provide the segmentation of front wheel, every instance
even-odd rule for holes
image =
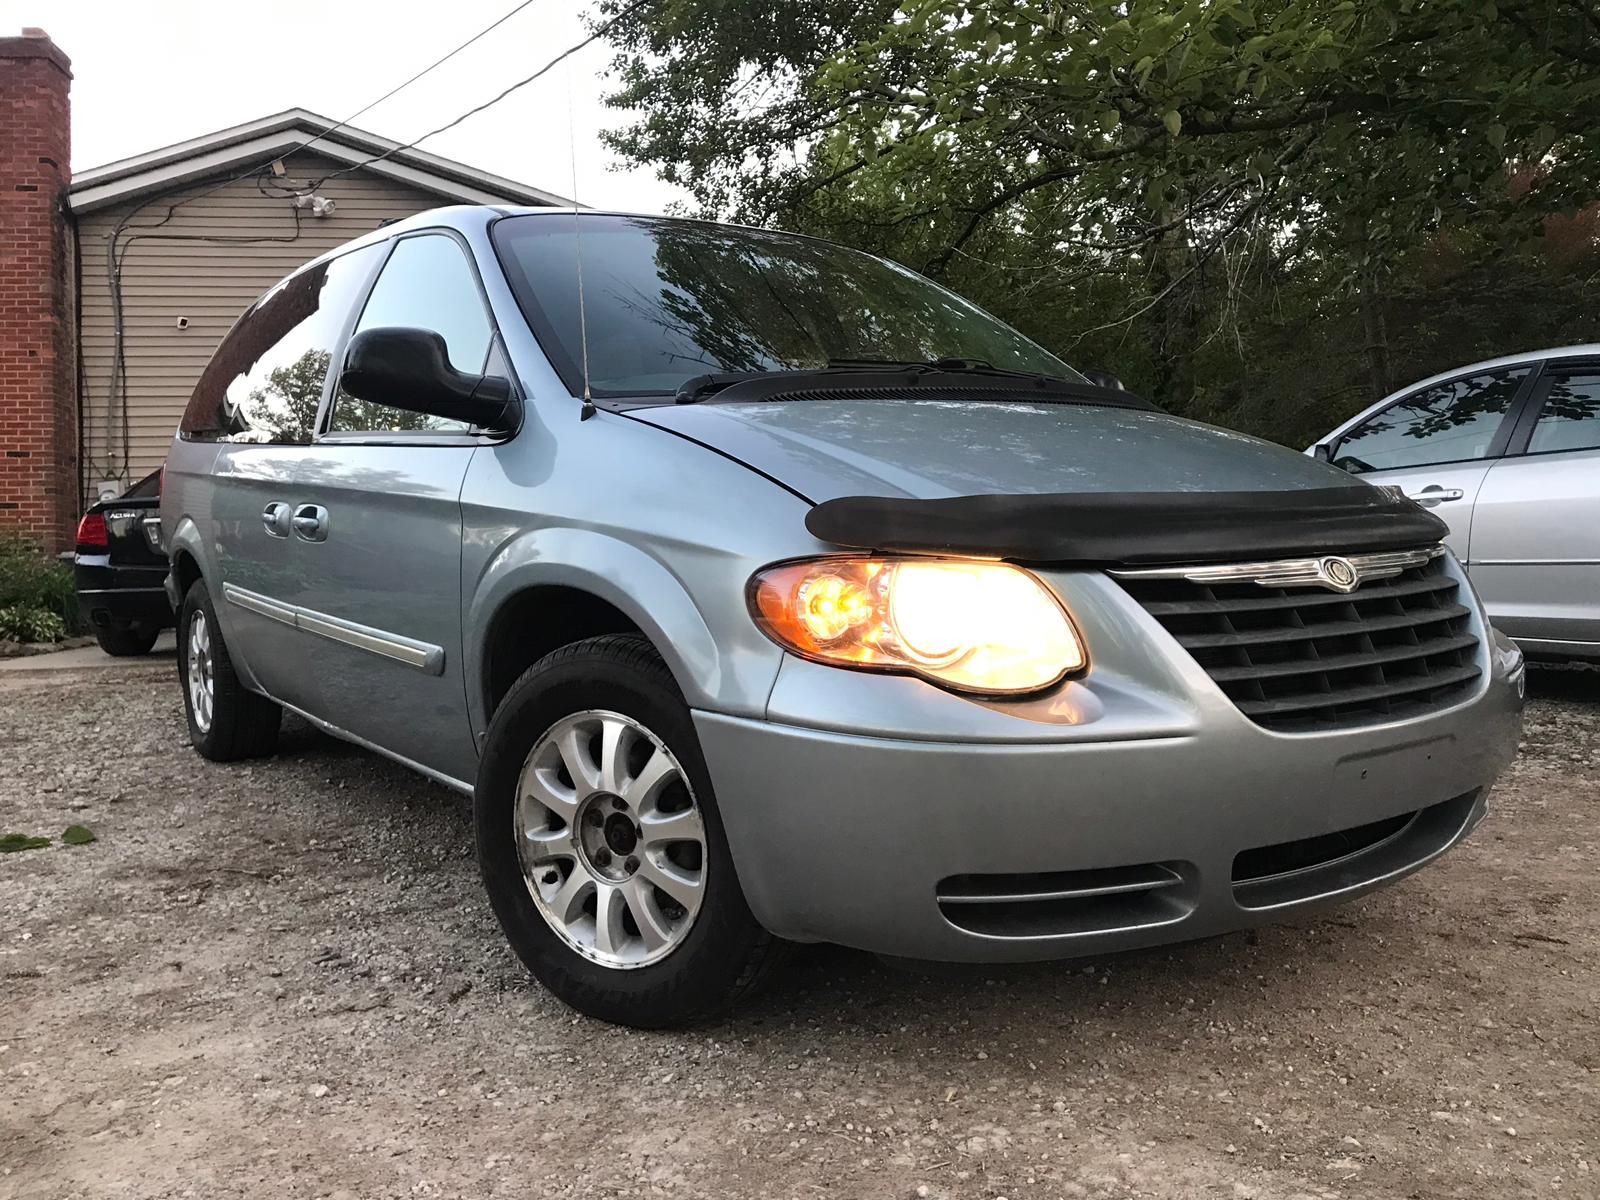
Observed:
[[[538,979],[564,1002],[589,1016],[641,1028],[670,1027],[712,1015],[755,988],[773,960],[773,938],[754,921],[740,889],[690,715],[664,663],[645,639],[633,635],[607,635],[558,649],[524,673],[502,701],[489,730],[474,802],[479,862],[493,908],[514,950]]]

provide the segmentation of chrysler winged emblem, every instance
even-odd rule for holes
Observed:
[[[1350,560],[1340,557],[1325,557],[1318,561],[1317,568],[1318,583],[1330,589],[1342,593],[1352,593],[1361,583],[1360,573]]]

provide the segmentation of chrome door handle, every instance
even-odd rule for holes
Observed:
[[[1464,491],[1460,489],[1446,489],[1437,485],[1430,485],[1415,493],[1407,493],[1409,498],[1425,506],[1430,506],[1443,502],[1463,500]]]
[[[290,531],[290,506],[284,502],[272,502],[265,506],[262,515],[263,528],[270,537],[286,538]]]
[[[310,504],[303,504],[296,509],[292,518],[292,524],[297,537],[303,540],[313,542],[321,542],[326,540],[328,534],[329,516],[327,509],[321,506]]]

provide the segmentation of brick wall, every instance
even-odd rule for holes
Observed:
[[[40,31],[26,29],[21,37],[0,37],[0,534],[19,531],[52,549],[70,548],[79,508],[73,273],[65,200],[70,177],[70,60]]]

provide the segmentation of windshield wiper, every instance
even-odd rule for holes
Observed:
[[[964,358],[943,358],[916,361],[908,360],[864,359],[828,359],[828,368],[855,369],[883,369],[932,373],[962,373],[1033,380],[1042,383],[1071,383],[1067,379],[1038,372],[999,368],[985,360]]]
[[[679,385],[675,393],[675,403],[682,404],[695,403],[732,385],[750,380],[789,373],[785,371],[751,371],[743,371],[706,373],[689,378]]]
[[[1011,385],[1018,394],[1035,389],[1068,395],[1097,390],[1087,383],[1034,372],[998,368],[982,360],[949,358],[921,361],[902,361],[882,359],[830,359],[825,366],[706,373],[686,380],[675,391],[676,404],[695,404],[737,385],[765,380],[783,381],[761,389],[762,399],[805,388],[808,379],[826,387],[826,381],[851,380],[838,386],[880,388],[895,376],[908,388],[929,387],[960,388],[961,384],[940,378],[951,374],[1018,380],[1032,385],[1031,389]]]
[[[837,358],[828,360],[824,367],[715,372],[698,375],[685,380],[675,391],[675,402],[681,404],[696,403],[729,387],[749,380],[785,376],[827,375],[850,372],[879,371],[918,375],[957,373],[1030,380],[1042,386],[1073,382],[1041,373],[998,368],[982,359],[944,358],[929,360],[897,360],[866,358]]]
[[[874,360],[830,360],[825,367],[802,367],[768,370],[753,370],[705,373],[685,380],[675,391],[675,402],[681,404],[696,403],[734,385],[752,380],[780,377],[826,376],[843,373],[858,373],[864,370],[897,367],[902,371],[909,365],[920,369],[925,364],[897,364]]]

